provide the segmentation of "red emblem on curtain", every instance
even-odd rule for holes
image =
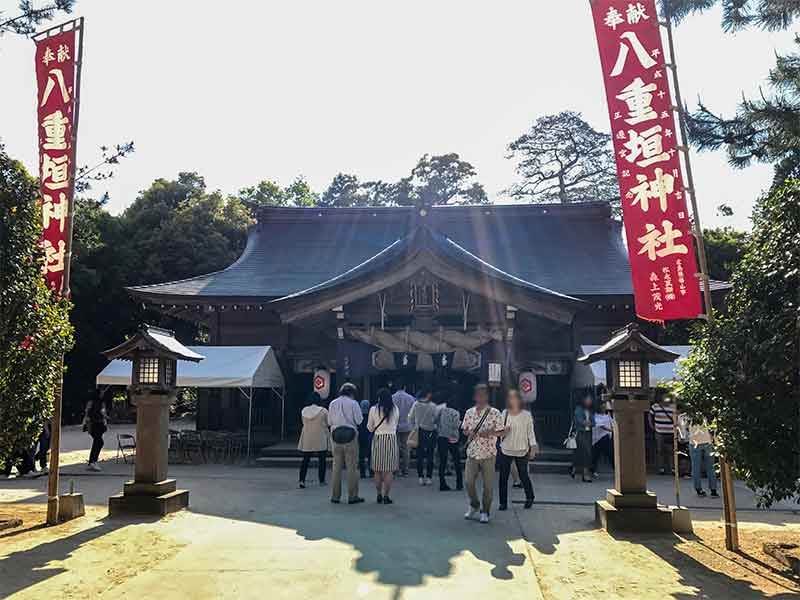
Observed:
[[[688,214],[677,144],[673,106],[655,1],[632,2],[628,0],[591,0],[592,8],[608,102],[628,249],[631,267],[637,315],[647,320],[662,321],[697,317],[702,311],[693,238]]]
[[[75,109],[75,47],[76,33],[74,29],[36,41],[36,72],[38,88],[37,104],[39,151],[40,198],[43,229],[42,243],[44,254],[43,271],[48,287],[56,293],[61,293],[65,266],[67,241],[69,234],[69,208],[72,204],[73,182],[74,175],[73,124]]]

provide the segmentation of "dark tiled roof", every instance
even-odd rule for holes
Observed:
[[[602,202],[576,205],[545,205],[465,207],[434,207],[424,218],[413,208],[348,209],[267,209],[260,215],[259,224],[252,229],[244,253],[233,265],[221,271],[180,281],[128,288],[135,296],[157,300],[201,298],[278,298],[311,288],[338,276],[370,259],[413,230],[419,219],[425,219],[431,228],[495,268],[511,276],[552,291],[571,296],[631,295],[632,290],[629,264],[621,233],[621,223],[611,219],[608,206]]]

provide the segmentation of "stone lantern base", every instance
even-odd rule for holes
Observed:
[[[138,483],[134,481],[126,482],[122,493],[109,497],[109,515],[113,517],[127,515],[155,515],[164,516],[188,507],[189,499],[189,490],[178,490],[175,479],[167,479],[156,483]]]
[[[608,489],[606,500],[598,500],[595,505],[595,514],[597,524],[610,533],[621,532],[672,532],[673,528],[672,519],[672,512],[666,507],[658,504],[656,495],[651,492],[623,494],[614,489]]]
[[[167,478],[169,432],[169,405],[175,400],[174,393],[162,393],[145,390],[130,394],[137,409],[135,470],[134,480],[126,482],[122,493],[109,498],[109,515],[113,517],[127,515],[157,515],[162,516],[188,507],[189,491],[177,489],[176,480]]]

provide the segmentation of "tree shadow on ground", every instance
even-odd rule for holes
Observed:
[[[647,536],[615,535],[614,539],[636,543],[647,549],[671,566],[679,575],[679,585],[697,589],[699,593],[685,592],[674,593],[670,596],[676,600],[695,600],[699,596],[712,599],[751,600],[782,600],[797,599],[799,595],[797,591],[788,585],[789,581],[771,567],[743,553],[738,554],[744,560],[736,562],[737,570],[742,573],[742,577],[737,578],[714,569],[699,558],[688,554],[686,546],[688,542],[703,542],[696,535],[681,536],[668,534]],[[715,561],[731,561],[728,557],[703,544],[703,550],[714,555]],[[751,579],[770,584],[771,592],[767,593],[755,588]],[[746,565],[748,561],[755,562],[766,568],[770,573],[759,572]]]
[[[156,519],[145,518],[134,520],[121,520],[105,518],[95,522],[95,526],[49,541],[44,542],[29,548],[10,553],[0,560],[0,597],[5,598],[68,571],[65,567],[47,565],[54,562],[65,561],[77,550],[84,545],[134,523],[151,522]],[[30,533],[49,528],[46,524],[38,523],[0,535],[0,545],[6,540],[25,533]],[[57,527],[62,527],[68,524],[63,524]]]

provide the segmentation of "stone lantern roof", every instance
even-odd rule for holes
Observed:
[[[614,333],[611,339],[598,349],[578,359],[580,363],[587,365],[599,361],[617,358],[624,354],[630,355],[635,353],[640,355],[651,364],[655,364],[675,361],[680,355],[668,349],[657,344],[642,334],[638,324],[631,323]]]
[[[119,359],[126,360],[132,360],[136,354],[142,351],[151,351],[159,355],[176,360],[182,360],[196,362],[202,361],[205,357],[191,350],[182,344],[176,339],[173,331],[145,324],[141,326],[137,333],[119,345],[101,353],[109,360]]]

